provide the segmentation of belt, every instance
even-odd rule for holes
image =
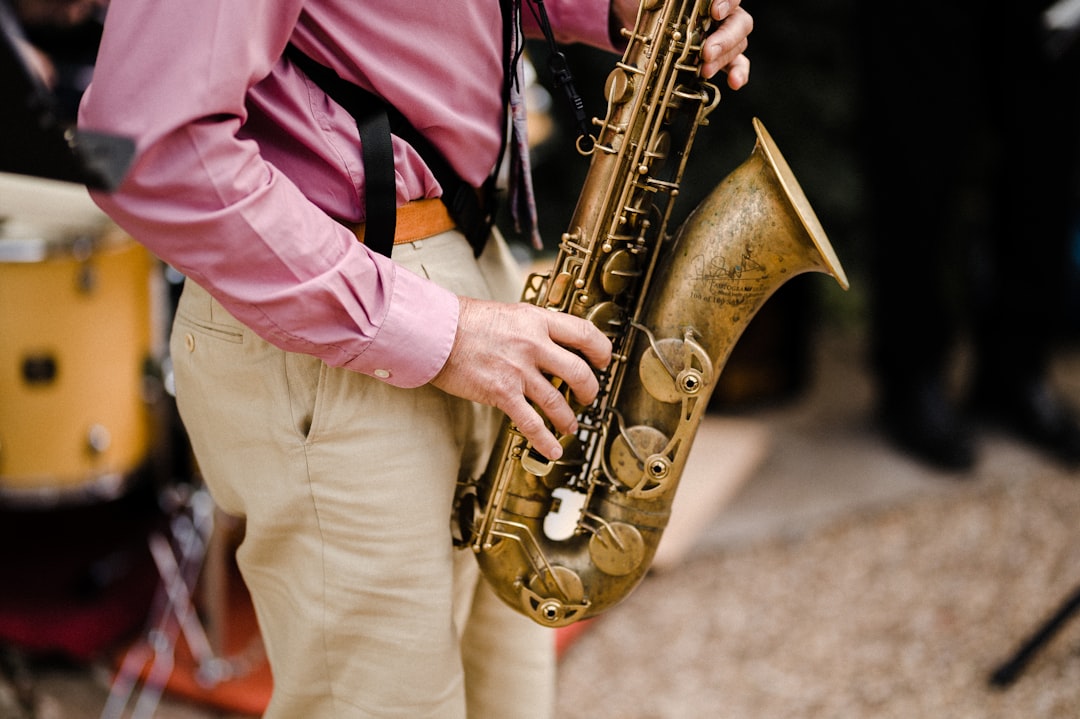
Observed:
[[[438,198],[413,200],[397,209],[394,244],[406,244],[454,229],[456,225],[442,200]],[[363,243],[365,234],[365,223],[349,225],[359,241]]]

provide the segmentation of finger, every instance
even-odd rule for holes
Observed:
[[[558,460],[562,455],[562,447],[534,407],[522,397],[520,401],[502,408],[517,429],[533,447],[537,451],[550,460]]]
[[[571,434],[577,432],[578,424],[575,412],[557,385],[541,375],[525,387],[525,396],[532,401],[535,407],[560,434]]]
[[[753,28],[753,19],[751,15],[737,6],[707,38],[702,51],[703,63],[701,74],[707,78],[712,76],[735,60],[748,46],[747,39]]]
[[[744,35],[722,33],[718,30],[706,39],[702,52],[703,63],[702,74],[715,73],[730,63],[748,48],[748,38]]]
[[[749,79],[750,65],[749,59],[744,55],[740,55],[723,70],[727,73],[727,84],[733,90],[737,90],[745,86]]]
[[[605,369],[610,364],[612,347],[610,339],[592,323],[573,316],[559,313],[549,313],[548,324],[548,335],[556,344],[581,352],[589,363],[598,369]]]
[[[730,50],[722,50],[716,51],[713,46],[707,45],[703,50],[705,61],[701,67],[701,76],[711,78],[719,72],[739,62],[739,57],[746,57],[742,54],[748,46],[748,42],[744,39],[740,42],[732,46]]]
[[[551,342],[546,344],[536,358],[537,367],[548,376],[557,377],[567,384],[577,399],[586,404],[591,402],[599,388],[595,373],[590,365],[604,370],[610,363],[612,352],[611,340],[592,323],[570,315],[547,312],[547,334]]]
[[[718,21],[722,21],[732,12],[740,6],[740,0],[715,0],[711,7],[711,14],[714,19]]]
[[[570,390],[575,398],[583,404],[589,404],[595,398],[600,386],[595,373],[581,357],[572,352],[560,348],[542,357],[538,363],[540,368],[546,375],[559,378]]]

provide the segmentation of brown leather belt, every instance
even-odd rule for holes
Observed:
[[[397,208],[394,245],[409,243],[454,229],[456,225],[442,200],[438,198],[415,200]],[[365,223],[350,226],[359,241],[363,243],[365,234]]]

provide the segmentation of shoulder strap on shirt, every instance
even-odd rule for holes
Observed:
[[[396,226],[396,184],[390,123],[385,105],[379,97],[341,78],[331,69],[315,61],[290,44],[285,54],[316,84],[355,118],[359,132],[366,187],[365,200],[365,243],[374,251],[390,257]]]
[[[390,256],[396,223],[396,191],[391,132],[398,135],[416,150],[443,188],[442,199],[450,214],[469,241],[477,256],[481,252],[493,225],[495,209],[494,172],[480,192],[461,179],[439,151],[395,108],[377,95],[339,77],[334,71],[310,58],[290,43],[285,55],[333,99],[357,119],[366,184],[366,211],[365,244],[386,256]]]

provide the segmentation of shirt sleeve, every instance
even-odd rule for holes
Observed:
[[[113,194],[94,193],[94,200],[123,228],[161,258],[212,293],[226,309],[268,341],[284,349],[316,355],[329,364],[377,376],[397,386],[410,387],[426,383],[441,369],[452,346],[458,318],[457,296],[363,248],[348,229],[332,219],[260,153],[259,145],[239,133],[247,117],[244,100],[250,88],[268,75],[278,61],[301,12],[304,0],[153,0],[111,0],[93,81],[80,110],[80,126],[134,138],[137,157],[123,184]]]
[[[611,0],[546,0],[545,4],[550,21],[557,40],[562,44],[580,43],[607,50],[616,51],[610,33],[611,13]],[[525,9],[522,13],[523,30],[529,37],[539,37],[541,33],[537,22],[532,12]]]

